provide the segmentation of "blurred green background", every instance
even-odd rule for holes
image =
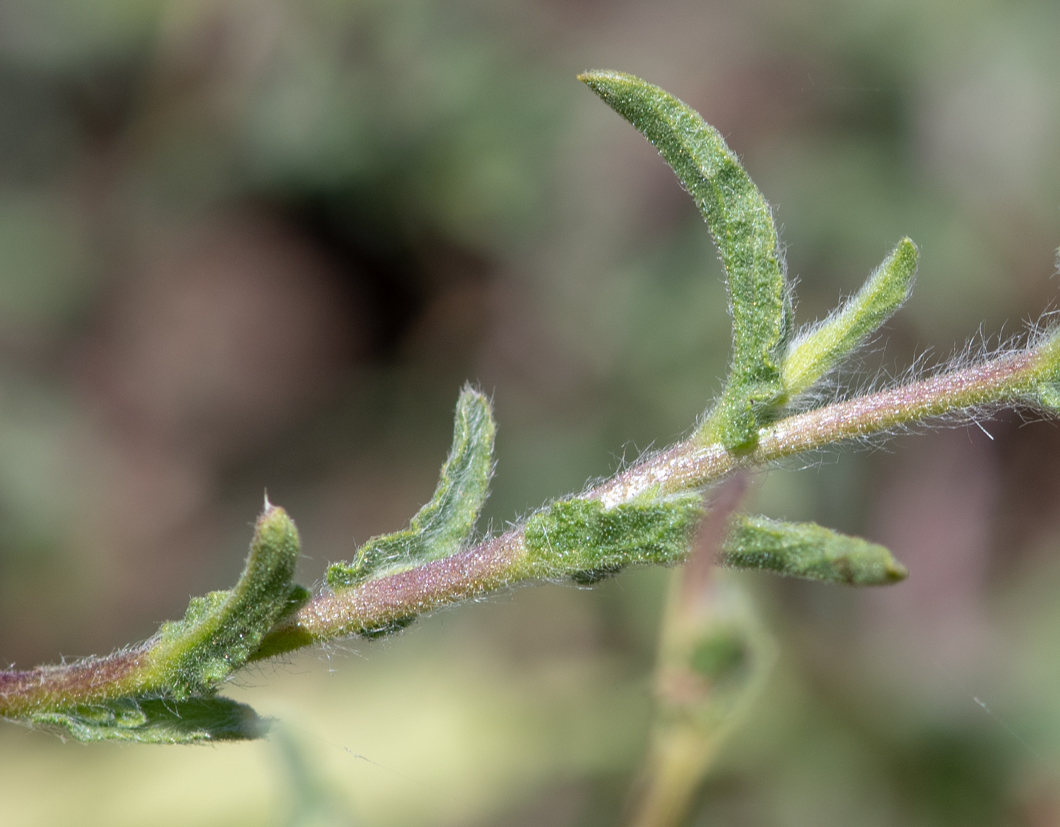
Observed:
[[[398,529],[430,494],[449,440],[451,408],[465,379],[492,393],[499,421],[498,471],[487,515],[494,528],[684,433],[720,386],[730,335],[719,264],[694,206],[650,146],[574,79],[588,67],[632,71],[682,97],[722,131],[775,207],[806,322],[852,291],[905,233],[922,248],[918,289],[850,382],[903,373],[919,355],[937,363],[973,339],[995,344],[1057,305],[1055,250],[1060,234],[1060,4],[1022,0],[903,2],[426,0],[0,0],[0,657],[20,667],[112,650],[181,615],[190,596],[235,582],[264,488],[298,520],[306,552],[300,579],[310,584],[372,534]],[[743,576],[781,649],[778,669],[707,784],[696,825],[1060,825],[1060,429],[1007,414],[978,426],[900,436],[883,451],[832,452],[756,479],[753,506],[775,517],[811,519],[888,544],[912,572],[906,584],[870,593]],[[0,783],[5,825],[604,825],[616,822],[646,742],[654,643],[667,571],[628,572],[591,590],[551,584],[436,613],[393,639],[338,645],[245,672],[228,693],[283,721],[270,741],[205,748],[79,746],[9,724],[0,729]]]

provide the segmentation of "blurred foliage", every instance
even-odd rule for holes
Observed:
[[[977,329],[993,342],[1055,304],[1054,251],[1060,238],[1060,6],[1039,2],[736,3],[374,2],[1,0],[0,5],[0,643],[19,666],[116,648],[179,616],[189,597],[235,580],[263,487],[299,521],[311,582],[368,536],[398,529],[429,495],[447,442],[452,397],[470,379],[495,399],[499,469],[487,514],[497,525],[687,429],[720,386],[730,335],[719,268],[698,214],[655,153],[573,79],[590,66],[630,70],[677,94],[717,126],[775,207],[806,322],[852,291],[903,235],[916,239],[922,254],[917,289],[864,371],[900,372],[919,354],[944,358]],[[1058,428],[1009,418],[964,430],[898,439],[893,454],[853,453],[761,482],[757,507],[788,519],[814,519],[886,544],[910,567],[909,581],[880,596],[744,577],[778,641],[780,666],[708,785],[696,824],[1047,825],[1060,821],[1060,662],[1055,643],[1060,587]],[[111,823],[286,824],[299,809],[322,824],[614,824],[647,739],[650,667],[666,572],[641,570],[586,590],[545,586],[438,614],[391,641],[332,649],[248,677],[230,693],[292,723],[283,740],[205,750],[81,749],[9,726],[0,735],[6,817],[12,824]]]

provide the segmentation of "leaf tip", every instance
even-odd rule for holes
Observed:
[[[577,79],[592,88],[596,85],[602,84],[608,81],[629,81],[635,79],[634,76],[624,73],[611,70],[588,70],[577,75]]]
[[[907,237],[900,240],[892,252],[870,276],[860,290],[825,320],[805,329],[789,347],[781,368],[782,382],[790,399],[799,396],[838,366],[873,335],[903,306],[911,294],[917,270],[919,251],[911,239]]]
[[[252,541],[252,553],[263,547],[276,550],[292,568],[300,553],[298,532],[293,520],[282,507],[272,505],[266,497],[264,509],[257,519],[255,525],[254,537]]]
[[[891,556],[885,564],[884,569],[885,579],[886,583],[897,583],[907,579],[909,573],[906,567]]]
[[[916,274],[919,258],[919,249],[910,237],[904,237],[897,245],[892,255],[892,261],[900,274],[900,278],[908,285],[908,289],[911,290],[912,282]]]
[[[638,114],[640,108],[650,99],[661,95],[669,98],[668,94],[659,88],[632,74],[610,70],[590,70],[580,74],[576,77],[586,85],[601,99],[642,131],[643,120],[642,113]],[[655,143],[658,137],[649,136],[649,140]]]

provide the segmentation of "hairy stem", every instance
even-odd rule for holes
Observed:
[[[649,495],[665,495],[707,486],[739,467],[758,466],[847,439],[855,438],[934,417],[988,405],[1027,401],[1039,383],[1055,374],[1056,344],[1051,340],[1041,348],[1007,356],[978,365],[788,417],[762,430],[756,451],[745,455],[732,454],[719,444],[700,446],[690,439],[651,456],[587,493],[611,507]],[[522,525],[505,534],[484,542],[454,556],[338,593],[324,592],[271,632],[254,658],[269,656],[322,641],[382,627],[440,606],[473,597],[533,576],[527,569]]]
[[[708,486],[737,468],[758,466],[847,439],[856,438],[930,418],[1003,403],[1034,404],[1041,383],[1054,381],[1060,372],[1060,336],[1053,336],[1039,347],[938,376],[786,417],[760,431],[757,447],[749,453],[732,453],[719,444],[702,446],[690,439],[645,459],[584,495],[609,508],[651,497],[664,497]],[[522,524],[499,537],[489,539],[457,554],[347,588],[324,591],[271,629],[249,659],[259,660],[322,642],[355,634],[371,636],[398,628],[421,613],[541,576],[530,561]],[[138,690],[154,640],[109,656],[66,665],[39,667],[33,670],[0,672],[0,717],[19,717],[60,700],[86,704],[100,703]]]
[[[1038,385],[1056,373],[1056,346],[1051,340],[1043,348],[1010,355],[978,365],[790,416],[762,430],[755,451],[738,455],[727,451],[719,444],[700,446],[691,441],[681,442],[619,474],[593,490],[590,495],[612,505],[653,493],[664,494],[708,485],[738,467],[758,466],[848,439],[862,437],[931,418],[1004,403],[1034,402],[1033,394]]]
[[[54,666],[42,666],[29,670],[0,672],[0,715],[13,718],[21,717],[38,708],[54,706],[76,697],[80,703],[95,703],[123,696],[136,688],[132,681],[145,664],[147,649],[143,646],[130,650],[123,650],[102,658],[92,658],[77,663]]]
[[[361,585],[336,591],[326,591],[309,602],[293,616],[273,629],[252,659],[258,660],[320,642],[357,634],[372,634],[400,626],[409,619],[437,607],[462,601],[503,587],[526,577],[527,556],[521,527],[443,559],[432,561],[412,569],[369,581]]]

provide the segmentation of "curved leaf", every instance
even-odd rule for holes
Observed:
[[[361,547],[352,563],[339,562],[331,565],[326,574],[328,584],[333,588],[352,586],[378,574],[396,572],[428,561],[447,557],[460,551],[471,535],[486,498],[493,467],[492,457],[495,429],[490,403],[486,396],[466,386],[461,393],[456,409],[453,440],[449,455],[441,470],[439,482],[432,498],[412,519],[408,529],[371,539]]]
[[[300,550],[297,528],[284,510],[266,503],[266,508],[257,521],[250,552],[242,575],[234,588],[193,598],[183,620],[164,624],[146,655],[146,663],[138,678],[139,694],[159,693],[180,701],[196,694],[212,692],[231,672],[244,664],[273,625],[286,614],[298,607],[309,596],[305,589],[291,583]]]
[[[779,368],[792,330],[791,297],[774,221],[768,204],[716,129],[705,122],[696,111],[665,91],[632,75],[599,70],[579,76],[596,94],[646,136],[673,169],[706,220],[726,270],[733,323],[733,349],[730,376],[720,402],[699,431],[703,441],[719,441],[732,450],[748,450],[755,446],[758,429],[785,399]]]

